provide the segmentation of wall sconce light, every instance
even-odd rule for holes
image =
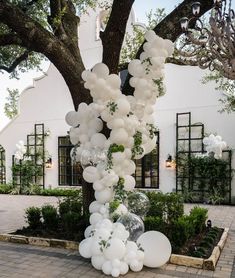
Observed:
[[[212,221],[209,219],[208,218],[206,225],[209,230],[212,226]]]
[[[52,168],[52,158],[50,157],[46,160],[45,165],[45,167],[49,169]]]
[[[165,162],[165,167],[168,168],[173,168],[175,164],[175,161],[173,160],[171,155],[169,153],[168,156]]]

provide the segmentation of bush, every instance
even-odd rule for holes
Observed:
[[[67,213],[72,212],[78,213],[78,214],[82,215],[82,199],[79,197],[68,197],[59,202],[59,214],[62,216]]]
[[[56,188],[54,189],[43,189],[40,194],[40,195],[47,196],[66,196],[70,197],[69,196],[73,197],[77,196],[81,197],[82,196],[81,191],[80,189],[66,189]]]
[[[192,232],[194,229],[192,220],[190,216],[181,216],[173,222],[170,226],[169,232],[168,236],[171,242],[173,250],[177,250],[184,245],[187,240],[192,236]]]
[[[147,216],[149,217],[145,217],[144,222],[146,232],[147,231],[151,230],[155,230],[161,232],[165,234],[166,232],[166,225],[162,218],[155,216],[157,217],[153,216]]]
[[[36,229],[40,228],[42,224],[41,219],[41,209],[37,207],[30,207],[26,209],[26,214],[25,219],[26,217],[26,222],[28,223],[30,228],[32,229]]]
[[[51,230],[56,230],[58,227],[59,217],[57,213],[57,209],[54,207],[50,205],[46,205],[41,208],[41,209],[43,221],[43,225],[44,224],[46,229]]]
[[[68,234],[78,234],[80,229],[79,230],[80,224],[80,222],[82,218],[81,214],[74,212],[71,211],[66,213],[61,217],[61,222],[63,230]]]
[[[206,224],[205,223],[207,219],[208,215],[207,216],[208,211],[207,209],[198,207],[196,205],[190,212],[190,216],[193,220],[194,221],[195,233],[200,233],[206,228]]]
[[[12,190],[13,186],[10,184],[0,184],[0,194],[10,194]]]
[[[157,192],[147,192],[146,194],[148,197],[150,201],[150,208],[148,213],[147,216],[151,216],[158,217],[162,219],[164,219],[165,222],[170,223],[174,220],[177,219],[182,216],[184,212],[183,201],[182,196],[179,195],[175,193],[171,193],[165,194]]]

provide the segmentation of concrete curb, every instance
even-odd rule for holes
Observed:
[[[211,255],[208,259],[204,259],[200,258],[186,256],[174,254],[171,255],[169,262],[173,264],[186,266],[187,267],[191,267],[203,269],[208,270],[215,270],[216,265],[220,256],[222,250],[224,246],[227,239],[228,235],[229,228],[225,228],[220,240],[217,245],[218,246],[215,246]]]
[[[65,240],[55,239],[44,238],[36,237],[29,237],[20,235],[4,234],[0,234],[0,241],[10,242],[24,244],[28,244],[38,246],[50,247],[63,248],[67,249],[74,250],[78,251],[79,246],[79,242]]]

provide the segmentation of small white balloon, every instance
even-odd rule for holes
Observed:
[[[92,183],[95,182],[95,181],[100,179],[100,174],[97,168],[92,166],[89,166],[85,168],[83,172],[83,176],[84,180],[88,182],[88,183]]]

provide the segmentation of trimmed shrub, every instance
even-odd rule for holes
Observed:
[[[46,205],[41,208],[43,223],[46,229],[51,230],[56,230],[58,227],[59,217],[57,213],[57,209],[51,205]]]
[[[40,195],[47,196],[61,196],[76,197],[74,196],[81,197],[82,195],[81,190],[79,189],[66,189],[56,188],[54,189],[43,189],[40,193]]]
[[[0,194],[10,194],[13,188],[14,187],[10,184],[0,184]]]
[[[151,216],[158,217],[164,220],[165,222],[170,223],[174,220],[177,219],[183,215],[184,211],[183,202],[183,197],[175,193],[171,193],[165,194],[158,192],[147,192],[146,194],[148,197],[150,201],[150,208],[148,212],[147,216]]]
[[[40,228],[42,224],[41,219],[41,209],[37,207],[30,207],[25,210],[26,214],[25,219],[26,217],[26,222],[28,223],[29,227],[30,228],[35,230],[36,229]]]
[[[192,236],[192,232],[194,229],[192,220],[190,216],[181,216],[172,223],[170,227],[168,236],[171,242],[173,250],[177,250],[184,245],[187,240]]]
[[[81,215],[82,213],[82,199],[78,197],[68,197],[59,202],[59,214],[62,216],[67,213],[69,212],[73,212],[77,213]]]
[[[208,215],[208,210],[204,208],[199,207],[195,206],[190,212],[190,218],[191,216],[194,222],[195,232],[196,233],[201,233],[206,227],[206,223],[205,225]]]
[[[166,225],[162,218],[155,216],[157,217],[153,216],[147,216],[149,217],[145,217],[144,222],[146,232],[147,231],[151,230],[155,230],[161,232],[165,234],[166,232]]]

